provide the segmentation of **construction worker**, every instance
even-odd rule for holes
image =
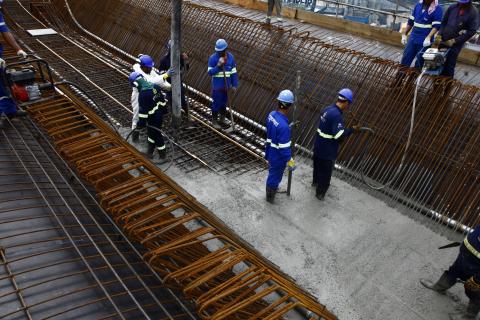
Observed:
[[[134,85],[134,81],[139,77],[141,76],[141,73],[133,71],[129,76],[129,82],[132,87],[131,102],[132,109],[133,113],[132,122],[132,138],[133,142],[138,143],[139,141],[139,131],[134,129],[138,128],[137,127],[137,125],[139,118],[139,101],[138,103],[139,93],[138,88]]]
[[[337,155],[339,147],[341,141],[355,131],[359,131],[359,126],[354,126],[351,128],[345,128],[342,115],[343,111],[347,110],[350,105],[353,101],[353,93],[349,88],[344,88],[338,92],[338,97],[336,103],[327,107],[322,111],[316,136],[314,148],[314,158],[313,179],[312,186],[316,186],[316,196],[319,200],[323,200],[330,185],[331,177],[334,165]]]
[[[448,7],[443,17],[440,29],[435,39],[433,47],[445,48],[449,48],[441,75],[452,77],[454,76],[455,68],[457,59],[465,43],[476,34],[479,24],[479,15],[478,11],[473,5],[471,0],[458,0],[458,2]],[[423,66],[423,58],[419,66]]]
[[[465,312],[460,313],[454,313],[450,314],[450,319],[454,320],[465,319],[477,319],[476,316],[480,319],[480,315],[478,315],[480,311],[480,224],[470,233],[466,237],[460,247],[459,253],[456,259],[449,269],[443,273],[439,280],[435,283],[429,280],[421,279],[420,282],[427,288],[443,294],[460,280],[464,283],[465,293],[469,299],[469,303]]]
[[[282,23],[283,21],[281,14],[282,6],[282,0],[268,0],[267,14],[266,19],[266,23],[269,24],[271,23],[271,19],[274,7],[275,7],[277,17],[277,21],[278,23]]]
[[[412,11],[412,13],[408,20],[406,29],[402,35],[401,43],[406,46],[400,63],[406,67],[410,67],[417,54],[425,47],[430,47],[432,43],[432,37],[440,28],[443,13],[441,8],[438,4],[438,0],[420,0],[415,6]],[[418,67],[419,62],[417,59],[416,66]]]
[[[286,167],[291,171],[295,170],[295,162],[291,154],[291,130],[289,124],[287,115],[290,107],[294,102],[294,94],[289,90],[282,90],[277,98],[278,102],[277,110],[270,113],[266,119],[267,134],[265,154],[265,158],[268,162],[269,166],[269,171],[266,183],[266,200],[272,204],[281,181]]]
[[[157,148],[160,160],[166,158],[166,148],[163,137],[160,131],[162,127],[163,120],[163,116],[167,111],[166,105],[167,105],[163,90],[170,90],[171,86],[165,80],[168,74],[163,75],[159,75],[153,69],[154,63],[152,58],[146,54],[139,57],[139,64],[134,65],[134,70],[140,74],[132,83],[137,89],[139,94],[138,98],[139,106],[139,119],[137,123],[137,128],[142,129],[147,127],[148,146],[147,155],[152,159]]]
[[[238,85],[238,76],[234,56],[229,52],[227,52],[228,44],[223,38],[216,41],[215,50],[217,52],[210,56],[208,63],[208,75],[212,77],[212,96],[213,102],[211,107],[212,111],[212,124],[217,130],[226,125],[225,121],[226,115],[226,109],[228,101],[228,89],[232,89],[233,92],[236,92]]]
[[[158,67],[159,73],[166,73],[170,70],[171,62],[171,52],[172,40],[169,40],[166,45],[167,52],[160,60]],[[184,71],[188,71],[189,67],[188,57],[186,53],[182,53],[180,57],[181,75],[182,75]],[[186,101],[185,92],[183,85],[182,84],[181,91],[181,104],[182,108],[188,116],[188,105]],[[172,99],[172,95],[171,91],[167,91],[166,96],[169,104],[171,105]],[[168,77],[167,82],[171,83]],[[183,80],[182,81],[183,84]]]
[[[3,80],[4,71],[6,64],[5,60],[3,60],[3,47],[0,43],[0,72],[1,76],[0,81],[0,129],[4,128],[5,124],[4,116],[12,117],[13,116],[25,116],[26,112],[22,110],[18,109],[14,101],[12,100],[4,86],[5,81]],[[16,51],[17,55],[24,59],[27,58],[27,53],[20,47],[11,33],[8,28],[4,20],[3,13],[0,11],[0,31],[5,42],[12,48]],[[3,0],[0,0],[0,9],[3,4]]]

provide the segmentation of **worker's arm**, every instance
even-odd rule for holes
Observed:
[[[407,25],[405,29],[403,34],[406,35],[408,35],[413,27],[414,25],[414,18],[416,7],[418,5],[415,5],[409,18],[407,22]]]
[[[171,84],[166,81],[166,77],[162,73],[161,75],[159,74],[154,70],[152,70],[148,80],[152,83],[157,85],[161,87],[163,90],[167,91],[171,91]]]
[[[134,111],[134,115],[137,112],[139,112],[135,110],[139,110],[139,103],[138,99],[139,97],[139,93],[137,87],[133,87],[131,97],[131,102],[132,110]]]
[[[439,31],[442,21],[443,9],[439,6],[438,5],[433,14],[432,28],[430,32],[427,37],[429,39],[430,39]]]
[[[344,127],[343,119],[339,116],[333,119],[331,129],[332,135],[334,140],[340,140],[345,138],[350,135],[353,131],[353,129]]]
[[[236,63],[232,55],[232,67],[233,65],[231,72],[231,83],[232,87],[237,88],[239,84],[238,77],[237,69],[236,67]]]
[[[289,126],[288,125],[284,127],[278,127],[278,142],[277,146],[282,157],[282,158],[285,162],[289,161],[292,157],[291,152],[291,134]]]
[[[444,15],[443,16],[439,31],[438,31],[437,35],[441,36],[443,32],[443,30],[447,24],[448,22],[451,11],[451,7],[448,7]]]
[[[18,53],[21,49],[22,50],[11,33],[12,32],[2,32],[2,36],[6,43]]]
[[[208,75],[212,76],[222,71],[222,68],[217,66],[218,61],[215,58],[215,56],[211,56],[209,59],[208,64]]]
[[[456,46],[457,45],[462,45],[475,35],[477,30],[479,26],[479,20],[478,11],[474,11],[478,14],[472,16],[461,31],[460,31],[459,35],[455,38],[454,38]]]
[[[136,72],[140,73],[140,74],[144,75],[144,73],[142,69],[141,68],[139,63],[135,63],[132,67],[133,71]]]

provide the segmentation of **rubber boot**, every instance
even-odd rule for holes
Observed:
[[[140,135],[139,131],[135,129],[132,133],[132,140],[134,143],[138,143],[139,141],[139,135]]]
[[[470,300],[466,310],[463,312],[451,313],[449,314],[450,320],[476,320],[480,319],[479,310],[480,312],[480,305],[475,303],[474,303]]]
[[[267,16],[265,20],[266,25],[267,24],[270,24],[271,22],[271,17],[269,16]]]
[[[269,187],[267,185],[266,190],[266,201],[273,204],[274,202],[275,195],[277,190]]]
[[[148,143],[147,156],[148,158],[152,159],[154,158],[155,144],[151,143]]]
[[[160,150],[159,148],[158,153],[159,155],[159,159],[165,159],[166,157],[166,149],[162,149]]]
[[[437,292],[443,294],[445,293],[447,289],[451,288],[456,282],[456,280],[451,280],[448,275],[445,271],[440,278],[435,284],[431,281],[426,279],[421,279],[420,282],[423,286],[427,288]]]
[[[318,200],[323,201],[325,197],[325,193],[326,193],[323,189],[318,187],[318,183],[316,186],[316,194],[315,196]]]
[[[215,129],[221,129],[221,127],[218,121],[219,113],[217,112],[212,112],[212,124]]]

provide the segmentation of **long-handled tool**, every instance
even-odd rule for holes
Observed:
[[[296,132],[295,128],[298,123],[297,118],[296,120],[297,114],[297,104],[298,106],[300,100],[299,98],[301,79],[301,71],[299,70],[298,69],[296,78],[295,97],[295,102],[293,108],[292,122],[291,123],[292,131],[296,133]],[[293,171],[289,169],[288,173],[287,190],[286,194],[290,197],[291,190],[291,186],[293,175]],[[291,140],[292,142],[291,146],[292,150],[292,154],[294,154],[295,148],[296,138],[296,134],[292,134]]]
[[[226,76],[225,65],[222,65],[223,76],[224,80],[225,88],[227,96],[227,105],[229,109],[230,113],[231,123],[231,125],[228,129],[224,130],[228,133],[231,133],[235,131],[235,124],[233,116],[233,107],[231,103],[230,95],[228,91],[229,87]]]

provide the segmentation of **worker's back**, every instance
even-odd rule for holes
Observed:
[[[266,151],[265,158],[271,163],[280,162],[285,163],[291,159],[291,133],[289,125],[287,116],[278,111],[272,111],[268,116],[266,121],[267,125],[267,136]]]
[[[339,139],[343,134],[345,130],[343,122],[342,112],[336,105],[332,105],[323,109],[316,134],[316,138],[314,148],[314,157],[329,160],[335,160],[337,155],[338,150],[341,139]]]

